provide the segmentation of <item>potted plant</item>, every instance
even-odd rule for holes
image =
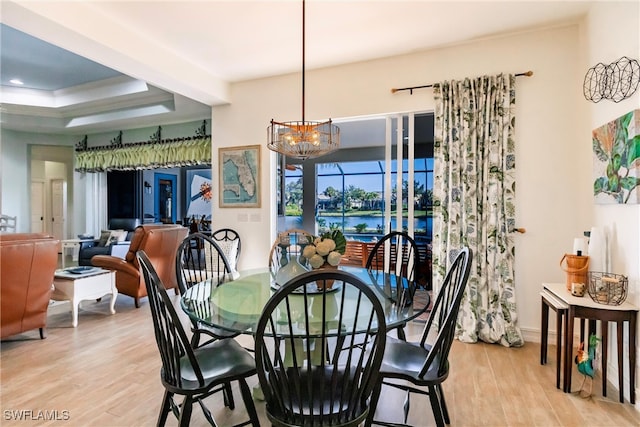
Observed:
[[[330,267],[337,267],[346,249],[346,239],[340,230],[335,229],[318,236],[314,236],[310,238],[309,244],[304,247],[303,256],[309,261],[309,265],[314,269]]]

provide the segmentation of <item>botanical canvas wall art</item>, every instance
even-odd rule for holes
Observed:
[[[622,204],[636,204],[640,202],[640,109],[636,109],[594,130],[592,141],[594,156],[593,168],[594,174],[593,190],[596,203],[601,204],[617,203]]]

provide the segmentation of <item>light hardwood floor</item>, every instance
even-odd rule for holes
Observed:
[[[141,309],[134,308],[132,297],[119,296],[116,303],[116,315],[109,315],[109,296],[99,302],[82,302],[77,329],[71,326],[71,316],[65,307],[57,307],[49,316],[48,337],[41,341],[36,330],[1,342],[0,357],[0,426],[155,426],[163,391],[159,378],[160,361],[155,343],[147,298],[143,299]],[[482,343],[466,344],[455,341],[451,353],[451,374],[444,387],[453,426],[640,426],[640,413],[628,403],[622,404],[617,401],[617,392],[610,387],[607,397],[602,398],[600,378],[595,379],[592,398],[583,399],[575,393],[566,394],[555,388],[555,347],[549,348],[549,363],[543,367],[539,363],[539,344],[527,343],[524,347],[512,349]],[[236,410],[224,409],[219,395],[209,398],[208,403],[220,425],[230,425],[245,417],[244,407],[236,389]],[[384,391],[376,418],[398,420],[401,416],[403,396],[396,392]],[[416,426],[434,425],[427,396],[413,396],[411,402],[410,423]],[[40,411],[57,411],[60,418],[68,414],[69,420],[48,421],[12,420],[14,411],[30,411],[35,415]],[[207,425],[199,408],[194,408],[193,426]],[[264,413],[264,404],[257,400],[256,405],[263,425],[268,425]],[[574,369],[574,391],[580,387],[582,376]],[[410,325],[409,336],[419,334],[419,325]],[[167,426],[177,426],[177,420],[170,415]],[[254,375],[250,385],[258,383]]]

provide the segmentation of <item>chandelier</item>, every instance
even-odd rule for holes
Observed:
[[[288,157],[304,160],[321,156],[337,150],[340,144],[340,129],[332,123],[331,119],[325,122],[305,121],[305,0],[302,0],[302,121],[277,122],[272,119],[267,130],[268,143],[267,147],[272,150]]]

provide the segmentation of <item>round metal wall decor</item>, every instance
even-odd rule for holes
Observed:
[[[637,89],[640,79],[640,65],[637,60],[623,57],[613,63],[607,65],[599,63],[589,69],[586,73],[583,88],[583,92],[586,99],[596,103],[604,99],[608,99],[617,103],[624,99],[629,98]]]

